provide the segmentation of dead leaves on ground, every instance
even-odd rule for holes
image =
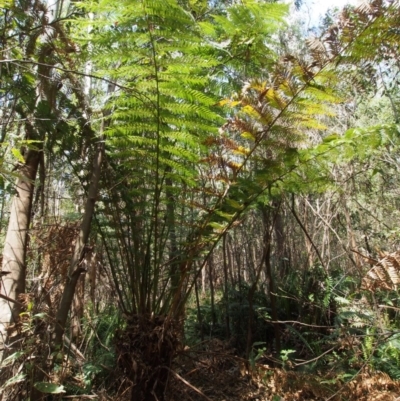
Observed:
[[[234,355],[234,350],[224,348],[222,340],[211,340],[206,346],[192,349],[186,349],[178,359],[174,369],[193,386],[200,390],[206,397],[202,396],[172,377],[166,400],[171,401],[179,399],[181,401],[203,401],[207,399],[214,401],[276,401],[345,401],[396,401],[400,394],[400,383],[391,379],[387,374],[370,370],[366,368],[350,379],[345,380],[332,373],[321,376],[294,371],[287,371],[271,367],[267,365],[258,365],[252,370],[247,361]]]

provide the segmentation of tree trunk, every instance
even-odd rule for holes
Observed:
[[[275,351],[276,355],[279,355],[281,350],[281,335],[280,330],[279,323],[277,323],[279,319],[274,275],[272,270],[271,261],[271,236],[270,225],[275,226],[276,220],[279,213],[278,209],[275,210],[275,215],[273,221],[271,221],[271,217],[269,209],[263,209],[263,217],[265,229],[264,250],[264,257],[265,269],[268,287],[268,294],[270,298],[271,310],[271,315],[273,322],[275,342]]]
[[[70,331],[71,329],[70,337],[71,341],[77,343],[82,334],[82,327],[81,322],[83,317],[85,300],[84,298],[85,290],[85,274],[79,278],[77,285],[75,293],[72,304],[71,317],[71,324]]]
[[[284,225],[284,221],[282,213],[282,203],[281,198],[279,201],[275,201],[273,204],[277,211],[275,220],[274,227],[276,242],[276,258],[278,269],[278,273],[280,278],[286,277],[288,270],[288,256],[286,250],[286,235]]]
[[[101,169],[104,153],[104,137],[102,135],[99,141],[93,163],[92,176],[88,192],[83,219],[75,246],[74,253],[71,260],[67,280],[56,317],[56,323],[54,341],[54,347],[59,348],[62,344],[62,340],[68,315],[75,292],[76,286],[81,273],[85,271],[82,261],[85,256],[86,246],[91,229],[91,223],[93,218],[101,173]],[[104,121],[103,126],[104,129]]]
[[[226,242],[227,233],[225,233],[223,237],[223,260],[224,282],[224,287],[223,285],[224,291],[225,317],[225,332],[226,338],[230,338],[230,327],[229,306],[229,296],[228,273],[228,259],[227,252],[228,254],[227,245],[227,240]]]
[[[211,254],[208,261],[208,268],[209,280],[211,311],[211,336],[213,332],[214,332],[216,323],[215,302],[214,280],[215,271],[214,264],[214,255],[212,252]]]
[[[3,251],[2,272],[10,272],[2,277],[1,289],[1,293],[12,300],[17,301],[20,294],[25,293],[26,255],[28,239],[28,234],[31,218],[31,212],[34,189],[34,184],[40,160],[40,150],[34,149],[28,149],[25,163],[19,171],[20,177],[17,182],[16,187],[16,192],[13,199],[10,212],[10,218]],[[20,303],[7,300],[0,298],[0,361],[3,357],[3,353],[5,345],[7,341],[7,328],[9,324],[16,320],[20,311]]]

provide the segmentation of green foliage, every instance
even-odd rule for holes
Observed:
[[[214,135],[217,126],[222,120],[213,109],[216,99],[208,89],[210,71],[217,63],[210,54],[212,48],[203,42],[199,25],[187,11],[175,0],[154,2],[142,1],[140,5],[123,2],[112,8],[114,26],[110,26],[109,13],[110,2],[105,1],[83,5],[86,11],[95,12],[96,18],[89,24],[86,42],[93,51],[88,50],[97,74],[107,76],[114,81],[117,88],[107,101],[107,108],[112,110],[112,118],[107,131],[107,150],[110,166],[104,184],[107,189],[102,200],[104,206],[101,231],[108,240],[110,263],[114,266],[119,258],[123,258],[123,270],[114,267],[114,279],[118,288],[128,280],[132,285],[119,294],[126,309],[134,312],[157,311],[161,304],[157,294],[161,293],[169,272],[172,277],[175,267],[170,268],[166,255],[180,252],[187,247],[188,236],[191,230],[190,225],[177,223],[193,219],[198,212],[188,208],[192,194],[200,190],[200,176],[196,166],[205,150],[203,139],[205,135]],[[123,253],[110,237],[128,238],[132,229],[136,232],[134,242],[134,254]],[[111,181],[118,185],[108,185]]]
[[[281,354],[281,359],[283,368],[285,369],[285,366],[290,363],[290,355],[296,352],[295,350],[289,349],[284,349],[286,350],[282,350],[280,354]]]
[[[43,382],[38,382],[34,384],[34,387],[38,390],[43,393],[50,394],[58,394],[65,393],[64,386],[53,383]]]
[[[376,332],[376,328],[367,328],[365,332],[365,337],[364,341],[362,345],[363,355],[365,361],[370,361],[373,354],[375,350],[374,343],[374,336]]]
[[[194,300],[190,298],[187,305],[185,324],[185,342],[190,345],[193,345],[201,341],[201,338],[224,338],[225,336],[223,322],[224,317],[222,307],[222,294],[219,293],[215,294],[215,299],[216,303],[213,309],[210,302],[209,292],[202,296],[202,300],[199,309],[194,304]],[[200,325],[199,316],[201,320],[201,324]]]
[[[86,386],[85,391],[89,391],[94,384],[109,380],[113,380],[113,377],[109,377],[116,364],[114,348],[114,343],[115,333],[123,327],[122,319],[118,310],[111,304],[109,307],[104,309],[101,313],[96,314],[94,318],[89,316],[82,322],[83,328],[87,336],[90,340],[86,345],[87,349],[86,353],[88,357],[88,361],[83,367],[83,376]]]
[[[229,95],[233,87],[239,89],[238,84],[241,80],[257,77],[271,69],[277,59],[276,48],[276,33],[286,25],[285,17],[288,11],[288,5],[251,0],[241,3],[233,3],[231,7],[226,9],[226,13],[214,14],[211,21],[200,23],[205,36],[217,49],[216,58],[223,67],[217,77],[230,83],[230,88],[228,93],[223,89],[223,95]]]
[[[400,359],[400,347],[399,334],[394,331],[391,336],[384,340],[378,347],[376,351],[376,356],[373,360],[373,364],[376,369],[384,372],[388,373],[390,377],[396,380],[400,380],[400,371],[399,367]]]
[[[362,297],[356,296],[349,298],[337,298],[338,308],[338,313],[336,319],[336,329],[332,334],[332,341],[342,341],[343,345],[339,348],[344,355],[337,357],[336,365],[341,364],[340,369],[358,368],[363,364],[375,370],[387,373],[392,378],[397,380],[400,375],[398,367],[399,357],[399,345],[397,327],[383,311],[375,308],[367,299],[368,293]],[[377,298],[371,302],[376,302]],[[380,296],[384,294],[376,294]]]
[[[246,335],[248,327],[249,308],[248,295],[249,287],[246,283],[239,288],[229,288],[227,292],[227,300],[224,294],[218,292],[215,296],[215,301],[214,308],[212,308],[209,299],[208,294],[202,298],[199,311],[195,306],[191,305],[193,301],[188,305],[187,314],[185,322],[185,329],[186,341],[190,344],[198,343],[201,339],[201,334],[206,338],[214,338],[212,337],[228,340],[232,338],[226,338],[226,305],[228,305],[228,316],[230,324],[230,336],[235,339],[234,344],[235,348],[242,352],[246,346]],[[266,323],[266,319],[270,319],[268,311],[270,310],[265,294],[261,289],[255,293],[253,303],[253,311],[255,315],[253,339],[255,341],[253,353],[263,344],[270,347],[273,341],[270,324]],[[200,326],[199,317],[199,312],[202,324]]]
[[[2,392],[8,388],[14,385],[25,381],[27,376],[26,375],[25,373],[18,373],[18,374],[10,378],[0,387],[0,391]]]
[[[265,61],[265,50],[272,53],[268,45],[282,20],[287,6],[252,1],[245,5],[233,5],[206,22],[199,23],[179,2],[172,1],[140,2],[140,7],[124,1],[111,9],[108,1],[81,4],[85,12],[93,12],[96,17],[91,20],[82,20],[82,29],[88,33],[80,41],[91,60],[96,74],[105,76],[114,83],[109,85],[109,95],[104,101],[112,116],[106,132],[109,165],[104,182],[104,192],[99,229],[108,249],[108,256],[122,305],[127,312],[139,313],[166,313],[172,302],[183,307],[179,286],[184,285],[183,294],[188,294],[194,282],[190,279],[193,260],[204,249],[211,247],[239,216],[244,208],[229,193],[233,174],[241,169],[241,163],[234,160],[248,157],[249,150],[217,132],[217,126],[224,122],[220,116],[224,111],[217,107],[221,84],[219,76],[226,64],[220,56],[222,50],[218,43],[229,37],[232,44],[230,51],[240,54],[243,46],[261,52]],[[235,156],[231,158],[219,157],[225,145]],[[256,31],[248,32],[249,20]],[[130,282],[128,288],[120,284]],[[232,62],[229,68],[236,69]],[[247,181],[246,190],[251,186]],[[110,14],[114,22],[110,24]]]
[[[251,368],[254,369],[256,368],[256,364],[263,356],[267,349],[265,346],[265,342],[260,341],[252,344],[252,348],[249,356],[249,360]]]

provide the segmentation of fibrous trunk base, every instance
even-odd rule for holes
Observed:
[[[118,359],[118,367],[129,380],[132,387],[131,396],[131,400],[141,401],[163,400],[168,378],[169,368],[173,359],[176,355],[180,344],[179,339],[180,332],[178,323],[170,319],[163,316],[136,316],[129,317],[126,328],[118,332],[116,336],[116,348]]]

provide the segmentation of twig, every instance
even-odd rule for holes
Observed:
[[[111,80],[104,77],[98,76],[93,74],[85,73],[75,70],[58,66],[56,65],[45,63],[37,62],[33,60],[9,59],[0,60],[0,64],[3,63],[8,63],[17,65],[20,64],[30,64],[39,66],[50,67],[63,72],[69,73],[88,78],[90,78],[102,81],[106,83],[111,84],[120,89],[134,93],[136,97],[140,100],[144,102],[143,99],[144,99],[152,105],[155,106],[152,102],[147,96],[140,93],[134,88],[119,84]]]
[[[359,255],[366,260],[368,264],[374,265],[379,264],[379,261],[375,259],[365,255],[354,249],[351,249],[349,250]]]
[[[331,328],[336,326],[316,325],[308,324],[297,321],[287,320],[289,321],[281,321],[277,320],[277,321],[270,320],[266,320],[266,322],[271,323],[275,323],[286,324],[291,323],[305,326],[309,327],[322,328]]]
[[[386,305],[378,305],[378,308],[383,308],[392,309],[398,311],[400,311],[400,308],[398,308]]]
[[[355,267],[357,267],[357,265],[346,247],[343,243],[342,240],[337,232],[326,219],[323,218],[319,212],[315,210],[309,201],[305,198],[305,201],[316,216],[331,230],[338,240],[339,244],[340,244]]]
[[[201,391],[197,388],[191,384],[186,380],[178,374],[169,368],[165,366],[163,367],[166,369],[190,388],[205,398],[206,400],[211,401],[213,401],[208,397]]]
[[[5,299],[5,300],[16,304],[22,307],[24,305],[18,301],[15,300],[3,294],[0,294],[0,298]]]
[[[85,357],[77,347],[69,338],[64,335],[64,341],[67,346],[74,355],[75,353],[75,356],[80,358],[82,361],[86,361],[86,359]]]
[[[334,350],[337,346],[335,346],[331,348],[315,358],[314,358],[310,360],[298,363],[295,363],[295,366],[298,366],[305,365],[309,363],[313,362],[321,358],[321,357]]]
[[[313,247],[320,262],[325,271],[327,271],[327,269],[324,262],[322,257],[318,249],[303,223],[302,223],[295,210],[294,201],[294,194],[292,194],[292,203],[291,205],[289,204],[290,209],[293,215],[297,222],[309,241],[312,246]]]
[[[155,392],[156,387],[158,382],[158,380],[156,380],[153,386],[153,388],[151,392],[151,393],[155,399],[157,401],[159,401],[157,396]]]

